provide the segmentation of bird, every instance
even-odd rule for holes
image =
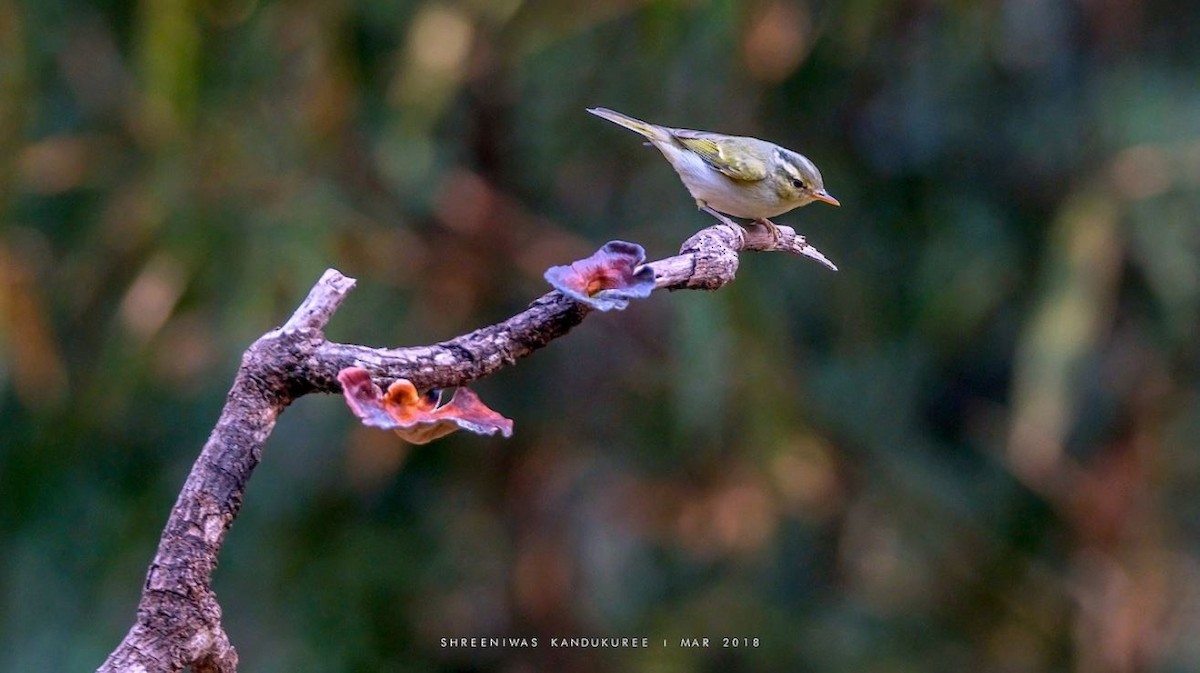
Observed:
[[[656,125],[606,108],[587,108],[588,112],[639,134],[662,153],[678,174],[699,208],[727,224],[735,224],[725,215],[751,220],[768,228],[778,241],[780,233],[772,218],[817,200],[838,207],[841,203],[825,190],[822,176],[814,163],[803,155],[770,142],[755,138]]]

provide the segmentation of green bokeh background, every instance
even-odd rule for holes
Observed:
[[[517,422],[513,439],[454,436],[418,449],[357,425],[337,397],[304,397],[283,415],[249,487],[214,581],[245,671],[479,671],[1178,672],[1200,670],[1200,350],[1200,3],[1133,0],[874,1],[474,0],[279,2],[248,0],[0,1],[0,670],[90,670],[126,632],[163,521],[218,412],[244,347],[285,318],[327,266],[359,280],[329,329],[331,339],[377,345],[428,344],[506,317],[546,290],[541,272],[621,237],[662,258],[707,222],[656,152],[583,110],[600,104],[661,123],[764,137],[807,154],[843,207],[814,206],[783,216],[842,267],[836,275],[800,257],[745,255],[736,282],[717,293],[661,293],[616,315],[593,315],[566,338],[475,386],[486,402]],[[550,649],[550,637],[648,636],[648,650]],[[540,648],[442,648],[441,637],[537,636]],[[680,649],[680,637],[713,637],[711,649]],[[758,638],[759,647],[721,648],[723,636]]]

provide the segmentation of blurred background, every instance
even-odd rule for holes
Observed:
[[[164,520],[218,413],[244,347],[286,318],[327,266],[360,281],[330,327],[331,339],[377,345],[429,344],[507,317],[547,290],[541,273],[618,238],[639,242],[657,259],[707,223],[665,162],[634,135],[583,112],[603,105],[659,123],[765,137],[812,157],[842,208],[815,205],[783,216],[842,267],[836,275],[801,257],[745,255],[736,282],[718,293],[661,293],[616,315],[593,315],[569,336],[476,386],[486,403],[517,422],[512,440],[459,435],[417,449],[358,425],[338,397],[304,397],[281,418],[228,537],[214,584],[245,671],[481,671],[1176,672],[1200,670],[1200,353],[1197,340],[1200,299],[1200,3],[1129,0],[1050,1],[355,0],[276,2],[249,0],[0,0],[0,670],[93,670],[126,632]],[[549,637],[648,636],[653,647],[628,651],[550,650]],[[539,637],[540,648],[441,648],[441,637]],[[679,649],[680,637],[713,637],[711,649]],[[758,647],[721,648],[723,637],[758,638]]]

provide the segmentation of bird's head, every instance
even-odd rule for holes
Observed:
[[[773,155],[772,179],[775,183],[777,192],[781,199],[798,207],[816,201],[820,201],[836,206],[841,205],[838,200],[825,191],[821,174],[813,162],[802,155],[783,148],[779,148]]]

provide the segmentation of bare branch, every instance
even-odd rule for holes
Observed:
[[[305,329],[322,331],[357,281],[344,275],[333,269],[327,269],[312,290],[286,323],[280,329],[284,332],[293,332]]]
[[[568,332],[585,318],[591,309],[555,291],[538,298],[527,309],[504,321],[431,346],[383,349],[325,341],[323,330],[356,281],[330,268],[285,324],[259,338],[245,353],[219,419],[191,471],[170,514],[146,578],[134,625],[98,671],[174,672],[189,667],[198,672],[231,673],[237,669],[237,655],[222,627],[220,608],[210,583],[224,537],[241,507],[244,490],[280,413],[296,398],[307,393],[340,393],[337,375],[344,367],[363,367],[379,380],[409,379],[420,390],[464,385],[512,364]],[[650,263],[658,289],[717,289],[735,278],[741,250],[784,251],[808,256],[836,269],[824,256],[788,227],[746,229],[736,225],[720,224],[704,229],[687,240],[679,255]]]

